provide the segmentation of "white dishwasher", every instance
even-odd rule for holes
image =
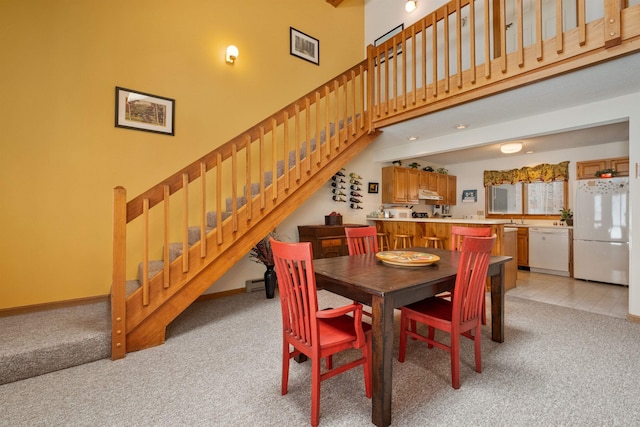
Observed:
[[[570,253],[569,229],[557,227],[529,227],[529,263],[530,271],[535,272],[565,276],[569,276],[569,251]]]

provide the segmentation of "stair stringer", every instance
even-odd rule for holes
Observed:
[[[127,352],[140,350],[162,344],[165,339],[166,326],[187,308],[206,290],[238,261],[243,258],[256,243],[282,222],[285,218],[331,178],[333,174],[357,155],[378,136],[379,132],[365,135],[341,147],[339,154],[327,161],[316,172],[295,188],[285,189],[284,176],[278,179],[278,196],[275,200],[266,200],[275,204],[267,213],[255,215],[250,221],[251,225],[247,231],[220,245],[220,249],[210,261],[199,257],[201,241],[190,247],[190,260],[189,273],[184,273],[184,280],[167,288],[162,287],[162,273],[153,278],[150,284],[151,292],[155,294],[151,301],[159,300],[163,302],[142,306],[142,290],[140,288],[127,299],[127,333],[126,346]],[[223,236],[233,236],[233,218],[228,218],[223,225]],[[217,230],[213,230],[207,237],[207,246],[217,242]],[[172,263],[171,268],[172,273],[180,267],[181,257]],[[260,210],[260,203],[254,200],[254,210]]]

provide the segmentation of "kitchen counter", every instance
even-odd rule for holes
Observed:
[[[514,227],[504,227],[511,221],[502,219],[478,219],[444,218],[381,218],[367,217],[367,222],[375,224],[377,231],[388,235],[392,246],[394,245],[394,237],[399,234],[409,235],[413,236],[413,246],[427,246],[426,237],[439,237],[443,240],[445,249],[451,249],[451,230],[454,225],[469,227],[490,227],[492,234],[496,234],[496,240],[492,251],[492,255],[507,255],[513,257],[513,261],[508,263],[511,272],[505,280],[505,289],[509,289],[515,286],[517,263],[516,239],[518,234],[506,230],[517,231]]]
[[[473,219],[451,218],[436,217],[422,218],[383,218],[371,217],[367,216],[367,221],[389,221],[393,222],[402,221],[418,223],[425,223],[434,222],[432,223],[459,224],[463,223],[466,224],[490,225],[507,224],[515,226],[515,224],[509,224],[509,220],[493,219]]]

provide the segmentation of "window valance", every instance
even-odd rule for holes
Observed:
[[[558,164],[542,164],[535,166],[503,171],[484,171],[484,183],[485,187],[490,185],[513,184],[519,182],[533,182],[540,181],[544,182],[561,181],[568,181],[569,174],[568,169],[569,161],[565,161]]]

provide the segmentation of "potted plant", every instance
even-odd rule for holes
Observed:
[[[615,176],[618,175],[618,171],[614,169],[608,168],[606,169],[596,171],[595,176],[601,178],[610,178]]]
[[[568,226],[573,226],[573,213],[571,209],[567,208],[563,208],[560,210],[561,216],[561,222],[565,222]]]

